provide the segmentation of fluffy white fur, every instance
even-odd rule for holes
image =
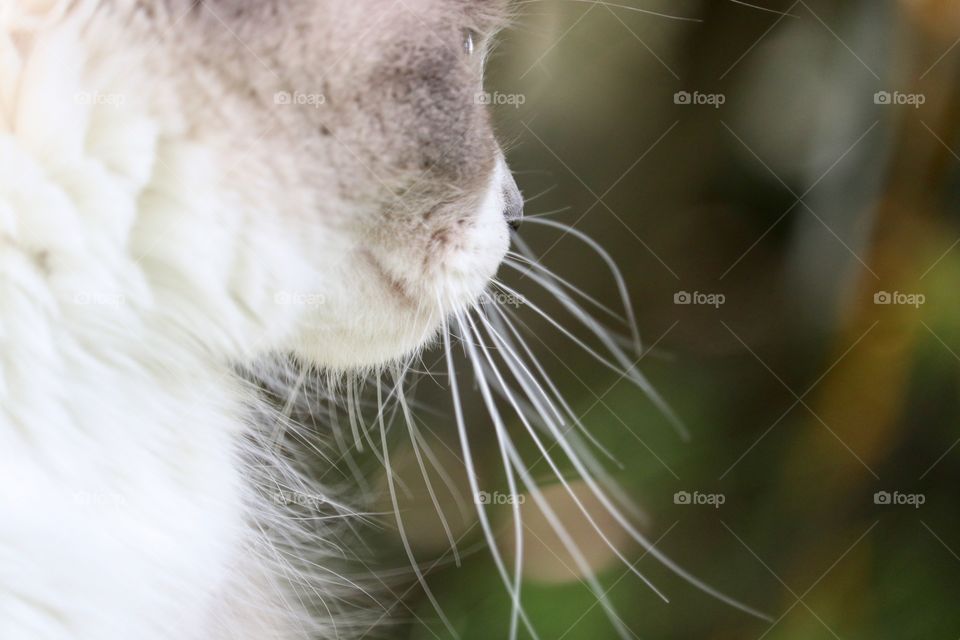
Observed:
[[[502,218],[502,160],[464,235],[425,261],[422,246],[397,232],[392,242],[366,242],[334,195],[322,204],[325,214],[303,222],[318,206],[314,193],[302,189],[297,154],[261,153],[215,129],[189,119],[183,108],[196,100],[175,56],[158,56],[143,18],[123,18],[88,1],[2,0],[0,7],[0,636],[3,640],[293,638],[303,633],[279,583],[258,559],[240,447],[250,411],[248,390],[233,370],[270,353],[291,351],[313,364],[337,371],[388,362],[423,345],[435,332],[447,305],[464,304],[480,293],[507,249],[507,233]],[[256,117],[211,78],[205,95],[243,126],[256,127]]]

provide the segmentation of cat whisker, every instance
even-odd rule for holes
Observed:
[[[567,402],[548,375],[541,364],[515,327],[510,322],[502,310],[496,306],[492,308],[498,316],[491,318],[483,317],[484,322],[493,331],[492,323],[498,323],[500,331],[494,331],[497,340],[506,344],[516,354],[512,339],[516,340],[535,369],[567,416],[590,443],[621,469],[625,466],[589,431]],[[575,442],[581,455],[594,474],[603,479],[609,490],[616,493],[618,498],[622,498],[622,503],[638,517],[645,518],[626,497],[622,495],[618,484],[608,477],[603,467],[577,438]],[[541,395],[546,396],[546,393],[537,381],[537,377],[528,371],[527,377],[536,387]],[[565,430],[572,438],[576,438],[576,433],[569,430]],[[504,326],[512,334],[512,338],[503,331]],[[515,360],[526,369],[518,355]],[[528,397],[535,397],[527,391]]]
[[[795,14],[766,7],[765,7],[741,0],[727,0],[732,3],[764,12],[771,13],[782,16],[794,18],[799,17]]]
[[[451,346],[449,322],[445,319],[442,335],[448,369],[451,394],[458,434],[463,452],[468,481],[473,497],[478,503],[476,511],[482,529],[497,570],[505,586],[515,602],[519,602],[519,596],[514,597],[512,584],[488,517],[478,498],[481,494],[475,465],[473,460],[457,379]],[[534,627],[521,606],[517,612],[525,626],[534,638],[538,637]],[[455,316],[461,337],[467,332],[459,316]]]
[[[354,400],[355,390],[355,382],[351,378],[346,386],[346,399],[348,411],[348,418],[356,449],[361,453],[364,449],[360,434],[359,419],[357,414],[359,407]]]
[[[469,509],[455,483],[446,468],[440,461],[427,441],[418,430],[416,436],[420,445],[428,460],[441,478],[453,498],[461,518],[467,520],[472,512]],[[414,421],[417,416],[413,415]]]
[[[524,220],[540,218],[545,218],[561,214],[571,210],[572,206],[566,206],[536,213],[529,213],[531,214],[524,213]]]
[[[626,282],[619,267],[611,255],[596,241],[586,234],[570,225],[552,220],[540,219],[533,219],[532,223],[561,230],[563,233],[571,235],[585,244],[599,256],[607,266],[616,283],[626,318],[626,322],[631,332],[634,343],[635,353],[639,356],[643,351],[636,318]],[[517,238],[516,243],[518,247],[532,263],[539,263],[528,245],[521,238]]]
[[[629,632],[623,625],[610,604],[605,597],[593,571],[560,519],[544,497],[541,490],[533,479],[511,441],[505,433],[501,437],[498,429],[498,438],[502,447],[506,450],[507,460],[506,464],[516,469],[520,475],[528,491],[583,575],[584,579],[618,630],[619,635],[625,639],[630,637]],[[507,397],[512,399],[513,393],[503,380],[485,346],[482,346],[488,365]],[[495,405],[487,390],[485,397],[488,408],[496,423],[500,420]],[[515,402],[511,401],[517,414],[528,428],[532,436],[533,433],[524,415]],[[481,390],[486,389],[484,372],[478,369],[477,375],[481,383]],[[568,484],[557,470],[557,476],[571,495],[574,495]],[[543,455],[548,455],[538,439],[534,436],[536,442]],[[477,355],[474,351],[471,356],[478,368],[480,364]],[[514,518],[520,518],[519,514],[516,510]],[[514,500],[513,505],[517,508],[518,500]],[[511,489],[516,496],[515,489]],[[517,555],[520,559],[519,549]]]
[[[509,490],[512,496],[518,496],[519,492],[513,472],[513,462],[507,452],[506,445],[509,439],[506,429],[492,396],[486,378],[483,374],[482,367],[472,343],[468,341],[467,344],[480,387],[481,394],[492,419],[507,480]],[[519,614],[522,608],[521,599],[521,583],[523,563],[523,532],[519,501],[515,499],[511,501],[513,514],[515,563],[512,595],[513,601],[509,638],[513,640],[517,637]],[[460,326],[467,329],[463,324],[464,317],[469,325],[469,333],[473,335],[487,360],[492,363],[487,349],[468,312],[462,318],[458,315]]]
[[[285,426],[290,423],[289,419],[291,415],[293,406],[306,378],[308,368],[301,366],[301,371],[296,381],[289,391],[287,399],[282,409],[277,418],[273,432],[271,436],[271,445],[274,449],[279,445],[285,431]]]
[[[678,432],[685,440],[689,439],[689,434],[682,422],[672,409],[648,381],[645,376],[636,369],[636,364],[643,356],[642,352],[636,362],[631,362],[611,338],[601,325],[582,312],[574,314],[598,337],[614,358],[618,361],[619,365],[612,362],[576,336],[538,306],[525,298],[525,304],[601,364],[631,382],[645,393]],[[518,298],[523,299],[518,292],[501,282],[492,281],[495,286]],[[576,307],[567,297],[561,296],[560,300],[572,313]]]
[[[420,472],[433,505],[440,521],[454,557],[456,567],[462,566],[458,548],[450,527],[438,500],[424,462],[419,445],[421,439],[413,417],[402,390],[403,375],[395,371],[394,376],[398,393],[398,400],[408,431],[410,441]]]
[[[352,453],[352,449],[343,437],[343,430],[340,423],[335,402],[331,398],[328,402],[328,413],[335,441],[339,451],[351,474],[364,495],[371,495],[372,491],[364,475]],[[356,443],[357,439],[356,433],[354,436]]]
[[[512,353],[515,361],[526,373],[526,381],[523,376],[518,378],[528,397],[537,405],[537,398],[541,397],[549,403],[549,396],[537,380],[537,376],[528,370],[517,353],[510,336],[506,335],[502,328],[507,329],[520,345],[530,362],[549,389],[553,397],[580,432],[597,449],[621,469],[625,466],[583,425],[582,421],[573,411],[542,366],[539,360],[499,306],[495,305],[489,307],[496,315],[492,319],[480,313],[481,319],[490,331],[494,331],[496,340],[504,345],[504,351]],[[603,484],[611,495],[638,520],[646,521],[646,515],[628,498],[619,485],[607,473],[603,466],[591,453],[575,431],[567,429],[565,433],[573,442],[584,463]],[[546,420],[545,412],[538,405],[534,415],[542,420]],[[501,331],[495,331],[490,322],[498,322]],[[565,426],[565,419],[561,417],[559,426]],[[529,387],[531,383],[535,386],[536,392]]]
[[[601,0],[561,0],[567,2],[574,2],[608,7],[612,9],[620,9],[678,21],[693,22],[702,22],[704,20],[690,17],[672,15],[650,10],[624,5],[605,2]],[[795,18],[799,16],[789,12],[766,7],[742,0],[726,0],[730,3],[746,7],[763,12],[770,13],[781,16]],[[520,5],[525,5],[546,2],[549,0],[523,0],[515,4]]]
[[[459,637],[454,628],[440,606],[428,584],[426,579],[417,561],[406,532],[398,500],[393,471],[390,460],[386,431],[382,412],[379,412],[377,421],[379,425],[384,463],[389,494],[394,511],[400,539],[411,566],[426,596],[446,628],[454,638]],[[378,384],[377,389],[378,405],[382,405],[382,391]]]
[[[673,572],[698,589],[731,606],[761,619],[770,620],[768,616],[722,593],[689,573],[656,548],[622,513],[598,484],[584,464],[580,457],[554,422],[545,415],[541,414],[542,423],[551,431],[555,443],[559,445],[580,476],[603,507],[621,528],[648,553]],[[602,364],[615,371],[619,368],[571,333],[544,311],[535,305],[528,302],[529,307]],[[506,355],[509,367],[512,358],[514,366],[510,370],[519,381],[531,372],[516,365],[518,356],[515,350],[503,347],[500,352]],[[645,390],[650,386],[642,376],[638,378],[633,364],[628,364],[630,368],[620,373]],[[493,282],[494,285],[515,296],[517,292],[501,283]],[[530,426],[528,421],[520,418],[537,443],[539,442]],[[548,460],[555,473],[560,474]],[[528,397],[536,396],[528,391]],[[514,317],[510,311],[505,312]],[[644,579],[650,587],[654,587]]]
[[[553,191],[557,186],[556,182],[554,184],[539,192],[531,196],[524,197],[524,202],[525,206],[527,206],[541,197]],[[518,175],[521,172],[514,172],[513,171],[514,175]]]
[[[657,594],[666,602],[670,602],[647,578],[638,572],[632,564],[616,547],[595,520],[572,489],[539,437],[522,410],[513,399],[513,394],[488,354],[488,362],[501,388],[505,392],[515,411],[546,462],[584,516],[611,551]],[[559,444],[588,486],[596,493],[591,474],[582,465],[576,453],[572,451],[561,432],[553,421],[544,420],[555,442]],[[518,362],[516,352],[505,350],[507,365],[515,379],[524,387],[524,380],[531,374]],[[496,340],[495,332],[487,332]]]
[[[703,22],[701,19],[683,16],[679,16],[646,9],[619,4],[606,2],[601,0],[562,0],[566,2],[574,2],[608,7],[612,9],[617,9],[654,16],[670,20],[699,23]],[[543,2],[547,0],[523,0],[516,5],[524,5],[536,2]]]
[[[416,412],[423,412],[441,418],[446,418],[447,414],[420,405],[416,405],[411,401],[407,392],[402,389],[403,395],[402,399],[409,417],[413,425],[413,436],[430,463],[440,477],[454,501],[461,517],[465,522],[472,513],[465,502],[461,493],[450,474],[435,453],[427,440],[420,432],[420,424],[430,432],[432,436],[436,436],[425,423],[420,420]],[[399,376],[406,379],[406,373],[416,373],[412,368],[401,371],[394,371],[394,377]],[[438,441],[462,464],[462,459],[441,440]],[[410,395],[414,392],[418,383],[419,378],[415,378],[410,385]]]
[[[612,318],[623,324],[628,326],[628,320],[613,310],[571,283],[552,272],[546,267],[520,254],[513,252],[508,252],[508,258],[504,260],[504,264],[516,270],[532,280],[554,295],[560,290],[551,280],[555,281]],[[547,278],[537,276],[537,271],[545,273]]]

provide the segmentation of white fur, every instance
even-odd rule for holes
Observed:
[[[249,550],[253,544],[238,442],[248,413],[245,391],[232,369],[271,352],[292,349],[310,362],[334,369],[373,366],[419,348],[435,331],[444,309],[410,312],[394,290],[397,283],[429,307],[438,295],[454,304],[475,298],[496,269],[507,243],[499,175],[491,178],[490,192],[458,246],[421,271],[422,257],[398,247],[377,248],[373,266],[359,258],[363,243],[338,221],[336,201],[325,203],[333,213],[309,224],[299,222],[314,203],[292,188],[280,202],[266,184],[297,175],[296,158],[239,153],[228,139],[186,121],[176,71],[148,61],[151,45],[132,23],[121,29],[90,2],[2,0],[0,15],[0,639],[9,640],[209,639],[231,637],[294,637],[266,612],[261,628],[249,622],[276,600]],[[233,601],[244,603],[243,621]]]

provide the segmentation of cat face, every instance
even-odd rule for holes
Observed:
[[[256,145],[263,164],[292,167],[276,183],[279,202],[299,193],[298,205],[276,212],[296,235],[306,239],[302,258],[317,272],[306,286],[316,304],[304,306],[294,349],[315,363],[336,367],[366,366],[390,360],[417,349],[434,334],[448,312],[474,303],[496,271],[509,243],[509,226],[521,216],[522,199],[495,138],[483,98],[483,62],[493,35],[502,22],[504,6],[493,0],[272,0],[268,2],[210,0],[192,9],[188,27],[203,35],[197,53],[220,76],[222,84],[242,97],[258,127],[268,129]]]

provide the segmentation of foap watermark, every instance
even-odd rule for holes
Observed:
[[[475,94],[475,103],[480,105],[503,106],[512,106],[518,109],[526,102],[526,98],[525,94],[515,93],[487,92],[483,91]]]
[[[73,294],[72,299],[73,305],[86,306],[120,307],[126,304],[126,297],[122,294],[114,292],[84,291],[78,291]]]
[[[685,491],[679,491],[674,494],[673,499],[675,505],[711,506],[717,509],[726,502],[725,494],[719,493],[702,493],[698,491],[691,492]]]
[[[906,93],[898,91],[888,92],[890,91],[877,91],[874,95],[874,104],[879,105],[906,106],[911,106],[917,109],[926,102],[926,96],[922,93]]]
[[[77,104],[95,106],[107,106],[115,108],[120,108],[126,103],[126,99],[125,95],[118,93],[79,92],[74,95],[74,100]]]
[[[274,104],[282,106],[306,106],[318,109],[326,103],[325,95],[321,93],[314,93],[281,91],[274,94]]]
[[[925,295],[918,293],[907,293],[896,291],[892,292],[884,291],[879,291],[874,294],[874,304],[879,305],[902,305],[911,306],[918,308],[925,303]]]
[[[889,492],[887,491],[879,491],[874,494],[874,504],[879,505],[904,506],[910,506],[918,510],[926,502],[926,498],[925,494],[919,493],[902,493],[898,491]]]
[[[275,304],[283,306],[297,306],[316,307],[325,304],[327,298],[322,294],[311,292],[289,291],[280,291],[275,293],[274,298]]]
[[[526,300],[521,296],[512,293],[494,292],[487,292],[480,299],[480,304],[489,304],[509,306],[516,308],[526,304]]]
[[[271,499],[275,504],[283,506],[289,506],[293,505],[310,509],[316,509],[325,504],[326,500],[323,496],[315,494],[309,494],[297,491],[289,491],[279,490],[270,496]]]
[[[697,91],[690,92],[686,91],[679,91],[674,94],[673,100],[675,104],[680,105],[707,106],[711,106],[718,109],[726,102],[726,98],[725,94],[719,93],[704,93]]]
[[[479,505],[504,505],[523,504],[525,501],[525,495],[521,494],[505,493],[498,491],[489,492],[485,491],[480,491],[475,496],[475,503]]]
[[[718,308],[725,303],[725,295],[721,293],[713,293],[694,291],[695,292],[679,291],[674,294],[674,304],[681,305],[702,305],[711,306]]]
[[[77,490],[72,492],[71,496],[71,500],[74,505],[81,507],[108,508],[124,508],[128,506],[128,501],[126,497],[118,492],[108,491],[89,491]]]

